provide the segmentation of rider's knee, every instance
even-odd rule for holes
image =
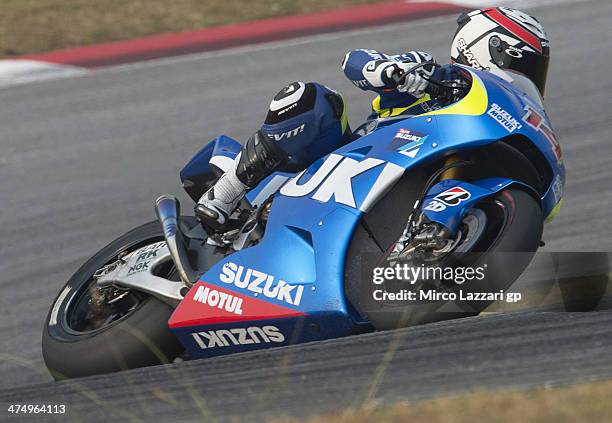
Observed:
[[[340,94],[318,83],[294,82],[285,87],[273,98],[264,124],[261,129],[287,156],[286,167],[293,169],[305,167],[351,140],[351,132],[347,119],[345,102]]]

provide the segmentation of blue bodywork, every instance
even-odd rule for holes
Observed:
[[[544,195],[537,194],[536,188],[524,186],[540,197],[544,216],[548,215],[561,200],[565,174],[563,162],[555,153],[553,140],[542,130],[542,125],[551,128],[545,113],[538,100],[531,98],[514,85],[486,72],[465,68],[473,78],[471,95],[446,108],[427,114],[393,121],[322,158],[297,175],[277,172],[268,177],[246,196],[251,203],[261,203],[261,193],[273,180],[280,188],[274,195],[274,201],[263,239],[256,245],[231,254],[216,264],[200,278],[205,283],[234,291],[242,296],[263,299],[273,304],[301,312],[303,316],[200,326],[185,326],[172,329],[192,356],[200,357],[343,336],[370,329],[368,322],[362,320],[345,299],[343,281],[346,254],[355,227],[362,216],[407,172],[416,167],[461,150],[484,147],[510,135],[517,135],[518,142],[532,142],[545,158],[553,177]],[[453,232],[471,205],[512,185],[522,183],[504,178],[489,178],[469,183],[449,179],[433,186],[427,194],[424,206],[445,190],[459,186],[472,194],[457,207],[446,207],[444,212],[424,211],[430,219],[442,223]],[[220,279],[225,264],[229,262],[273,276],[277,280],[304,286],[299,306],[274,298],[265,298],[250,290],[230,285]],[[284,341],[279,343],[231,344],[221,347],[203,348],[195,342],[192,334],[231,328],[247,328],[253,326],[272,325],[283,333]],[[181,173],[182,180],[197,172],[209,172],[209,161],[214,150],[233,158],[240,152],[240,145],[227,137],[219,137],[199,153]],[[537,128],[523,120],[529,110],[544,118]],[[477,84],[485,93],[484,99],[474,91]]]

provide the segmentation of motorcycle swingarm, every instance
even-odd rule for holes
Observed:
[[[141,248],[100,269],[94,276],[98,287],[102,289],[112,286],[124,289],[133,289],[150,294],[174,307],[183,299],[182,291],[187,286],[181,281],[173,281],[157,276],[154,272],[163,264],[173,259],[165,241],[161,241]]]

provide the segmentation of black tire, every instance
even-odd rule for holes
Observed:
[[[373,269],[397,239],[405,224],[407,218],[395,212],[415,203],[417,188],[407,192],[405,188],[399,188],[403,195],[392,192],[380,201],[355,230],[347,256],[345,271],[345,295],[354,308],[377,329],[381,330],[414,325],[474,315],[488,306],[492,301],[466,302],[449,307],[448,301],[439,301],[423,304],[401,301],[388,302],[376,301],[372,298],[373,286],[371,277]],[[499,193],[485,204],[476,205],[488,215],[486,232],[471,251],[471,266],[477,266],[486,262],[488,267],[487,278],[477,283],[470,282],[473,292],[495,292],[501,289],[507,289],[520,275],[528,265],[539,245],[543,229],[542,211],[538,201],[528,193],[520,189],[510,188]],[[492,219],[495,207],[499,207],[504,218]],[[418,187],[423,185],[412,182]]]
[[[45,363],[50,372],[55,379],[73,378],[171,362],[175,358],[184,350],[168,327],[167,322],[173,310],[169,305],[147,294],[131,291],[124,301],[131,301],[128,311],[121,317],[93,330],[74,329],[72,322],[79,318],[74,314],[80,299],[82,304],[87,304],[87,293],[93,282],[92,276],[95,271],[114,260],[121,252],[134,250],[148,244],[163,240],[163,233],[159,223],[155,221],[136,228],[115,240],[97,253],[75,272],[55,300],[45,322],[42,341],[42,350]],[[184,217],[181,222],[189,228],[197,223],[193,217]]]

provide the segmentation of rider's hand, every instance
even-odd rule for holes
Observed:
[[[391,65],[385,70],[385,74],[390,81],[395,81],[395,86],[399,92],[404,92],[416,97],[419,98],[423,96],[424,92],[428,85],[428,81],[422,75],[427,73],[421,68],[413,72],[408,73],[416,64],[414,63],[403,63],[399,62]],[[407,75],[402,82],[398,83],[398,79],[407,73]]]

